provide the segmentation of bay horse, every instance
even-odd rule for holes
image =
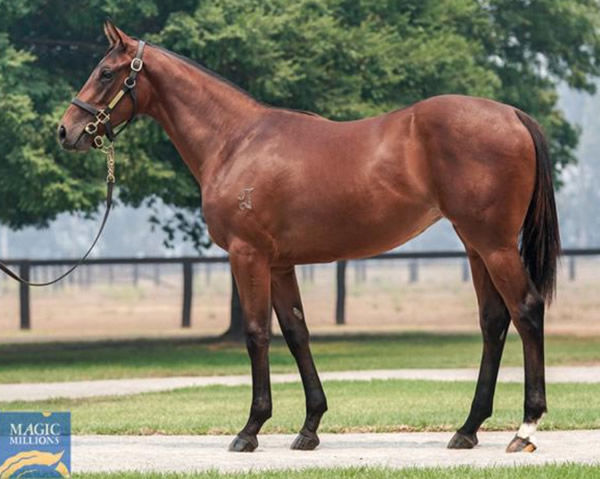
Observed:
[[[91,134],[85,134],[91,116],[129,84],[132,101],[111,102],[110,121],[98,117],[92,133],[107,134],[110,126],[122,124],[139,112],[156,120],[166,131],[201,188],[204,214],[211,239],[227,251],[240,296],[252,376],[252,399],[248,422],[229,446],[231,451],[253,451],[258,445],[257,434],[272,412],[268,351],[270,338],[269,317],[274,307],[283,334],[299,369],[306,397],[306,420],[291,448],[313,450],[319,443],[317,428],[328,404],[309,349],[309,336],[294,267],[298,265],[364,257],[391,249],[414,237],[443,217],[449,219],[466,248],[478,302],[483,349],[476,391],[467,420],[450,441],[448,448],[473,448],[478,442],[476,432],[491,412],[499,365],[510,321],[514,324],[523,342],[525,382],[524,421],[506,451],[534,451],[536,426],[546,408],[543,333],[544,306],[553,296],[560,243],[548,147],[540,126],[529,116],[514,107],[486,99],[455,95],[436,96],[382,116],[338,123],[314,114],[267,106],[206,69],[181,56],[132,38],[108,21],[103,26],[111,46],[64,115],[58,133],[60,143],[68,150],[87,151],[95,144]],[[128,82],[135,67],[137,79]]]

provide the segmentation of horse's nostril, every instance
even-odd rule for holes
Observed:
[[[58,136],[61,143],[66,139],[67,132],[65,126],[63,125],[61,125],[58,130]]]

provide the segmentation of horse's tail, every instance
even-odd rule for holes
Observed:
[[[550,303],[555,292],[557,268],[557,263],[561,248],[560,236],[552,178],[552,166],[549,155],[547,141],[540,126],[533,118],[521,111],[515,110],[518,117],[528,130],[534,142],[536,154],[536,177],[533,195],[527,212],[522,230],[520,252],[525,265],[536,288],[543,298]]]

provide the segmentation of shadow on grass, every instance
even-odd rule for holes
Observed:
[[[41,343],[0,345],[0,382],[60,381],[69,380],[139,377],[244,374],[249,372],[249,363],[244,343],[225,341],[220,337],[207,338],[163,338]],[[319,371],[415,368],[443,368],[478,367],[482,343],[478,334],[436,334],[420,333],[352,334],[317,336],[312,339],[312,349]],[[564,336],[550,336],[546,340],[548,364],[600,364],[600,338],[580,338]],[[274,337],[270,350],[271,372],[292,372],[297,369],[282,337]],[[519,338],[513,334],[508,337],[503,365],[522,365],[521,345]]]

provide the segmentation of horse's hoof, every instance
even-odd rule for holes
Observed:
[[[302,429],[291,445],[291,449],[296,450],[313,450],[321,443],[316,433],[311,432],[303,430]]]
[[[528,439],[530,438],[524,439],[518,436],[515,436],[506,449],[506,453],[523,452],[530,452],[528,453],[534,452],[537,448],[535,444]]]
[[[231,443],[229,447],[229,451],[234,452],[251,452],[255,450],[258,445],[258,441],[256,436],[251,436],[238,434]]]
[[[471,449],[478,444],[478,439],[476,434],[466,434],[459,431],[454,435],[449,442],[447,446],[448,449]]]

